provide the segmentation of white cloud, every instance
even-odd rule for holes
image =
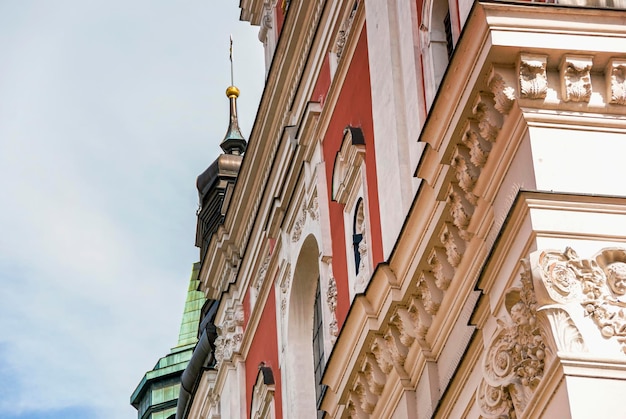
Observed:
[[[13,413],[79,406],[95,407],[100,417],[137,417],[127,401],[139,380],[176,341],[190,269],[198,254],[194,247],[196,195],[195,178],[214,159],[227,124],[228,103],[223,92],[229,81],[228,34],[234,33],[240,66],[236,70],[236,81],[243,93],[239,102],[243,130],[249,133],[263,80],[262,56],[255,29],[238,21],[236,2],[219,7],[200,1],[174,3],[146,1],[132,2],[23,1],[0,4],[0,24],[7,35],[0,43],[0,158],[0,342],[0,375],[11,378],[11,388],[0,389],[0,410]]]

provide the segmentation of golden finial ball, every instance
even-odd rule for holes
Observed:
[[[240,92],[238,88],[234,86],[229,86],[226,90],[226,96],[229,98],[233,97],[237,98],[239,96]]]

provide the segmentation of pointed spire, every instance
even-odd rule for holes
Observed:
[[[238,125],[237,110],[237,106],[236,101],[240,93],[239,89],[234,86],[233,77],[233,45],[232,36],[231,34],[229,53],[231,68],[231,85],[226,90],[226,95],[229,99],[230,103],[230,120],[228,130],[220,146],[226,154],[233,154],[240,155],[244,153],[247,145],[246,141],[242,134]]]

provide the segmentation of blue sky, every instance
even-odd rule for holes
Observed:
[[[235,83],[241,90],[239,113],[244,136],[249,134],[262,89],[264,73],[262,45],[257,38],[258,29],[239,21],[238,0],[223,1],[119,0],[0,0],[0,249],[0,418],[40,419],[67,418],[135,418],[137,413],[129,404],[129,396],[146,371],[176,343],[189,273],[199,254],[194,245],[196,200],[195,179],[215,158],[228,123],[228,102],[223,92],[230,81],[228,41],[231,32],[235,41]]]

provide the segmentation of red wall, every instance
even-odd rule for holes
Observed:
[[[376,168],[372,114],[372,106],[366,31],[365,25],[359,37],[358,43],[322,144],[328,182],[329,204],[333,258],[333,272],[337,281],[338,298],[336,316],[341,328],[348,312],[350,304],[347,265],[347,256],[352,257],[353,249],[346,249],[343,218],[344,205],[331,201],[332,185],[332,175],[335,158],[343,139],[343,131],[348,125],[362,128],[366,145],[365,161],[368,195],[367,199],[370,219],[369,224],[372,239],[371,248],[374,266],[383,261],[382,244],[377,186]],[[328,59],[326,59],[319,76],[311,100],[318,101],[320,97],[325,98],[330,82],[330,73],[328,67]]]
[[[258,367],[261,362],[264,362],[266,367],[271,367],[275,382],[275,395],[274,400],[276,415],[278,418],[282,417],[281,373],[279,368],[276,311],[276,305],[275,294],[272,289],[269,294],[262,313],[261,318],[255,333],[245,362],[246,376],[246,398],[248,417],[250,417],[251,400],[254,386],[259,372]],[[249,304],[245,303],[244,307]]]

